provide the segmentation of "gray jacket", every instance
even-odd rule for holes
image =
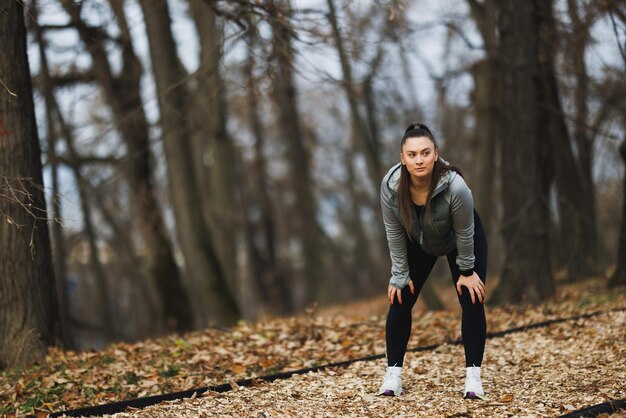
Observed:
[[[435,256],[446,255],[456,248],[458,252],[456,263],[461,271],[473,269],[475,260],[473,240],[474,232],[473,201],[471,191],[461,176],[453,171],[448,171],[442,176],[433,193],[429,219],[424,212],[420,217],[413,210],[413,239],[418,241],[424,251]],[[398,210],[398,187],[402,163],[398,163],[389,170],[382,181],[380,194],[383,218],[392,263],[390,285],[401,289],[409,283],[409,269],[407,257],[407,232]]]

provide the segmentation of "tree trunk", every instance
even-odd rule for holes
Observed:
[[[71,0],[64,0],[64,5],[76,27],[93,60],[93,71],[113,114],[114,119],[127,148],[125,172],[130,188],[129,197],[134,218],[145,249],[145,260],[148,276],[158,290],[165,323],[170,330],[184,331],[193,328],[193,315],[188,296],[178,269],[154,192],[151,178],[152,174],[152,161],[149,142],[149,129],[140,95],[141,65],[133,50],[132,41],[123,10],[123,0],[109,0],[120,28],[122,49],[123,68],[119,77],[114,77],[102,39],[92,35],[92,30],[84,24],[80,16],[80,8]]]
[[[552,163],[555,168],[555,178],[558,194],[560,230],[559,242],[554,248],[563,248],[563,265],[567,268],[570,278],[586,277],[594,272],[593,243],[587,233],[587,224],[593,224],[596,220],[587,218],[593,211],[589,209],[593,204],[593,193],[586,195],[579,167],[574,157],[561,103],[554,66],[555,49],[553,45],[556,39],[552,2],[538,2],[536,14],[540,39],[538,45],[540,91],[541,127],[545,127],[544,140],[549,138],[552,148]]]
[[[141,83],[142,69],[140,61],[134,52],[130,33],[123,9],[124,0],[109,0],[121,30],[121,37],[123,52],[123,68],[111,93],[107,94],[123,139],[127,145],[126,174],[131,191],[129,195],[132,212],[145,248],[144,260],[147,268],[148,276],[158,292],[163,318],[168,329],[181,332],[193,329],[194,319],[190,298],[181,273],[175,261],[174,253],[157,200],[152,178],[154,162],[150,150],[149,128],[141,98]]]
[[[48,95],[44,94],[46,117],[46,133],[48,149],[47,155],[50,168],[52,185],[51,212],[52,223],[51,227],[53,263],[56,282],[56,290],[63,333],[63,345],[68,349],[77,349],[78,347],[73,335],[70,320],[69,302],[67,292],[67,270],[65,242],[61,220],[61,201],[59,192],[58,163],[56,146],[57,142],[57,131],[54,119],[53,105],[50,101]],[[37,24],[35,34],[39,50],[41,82],[43,86],[42,91],[51,87],[51,81],[49,76],[43,31]],[[34,0],[30,9],[34,20],[38,20],[38,3]]]
[[[472,16],[475,20],[482,38],[486,54],[485,59],[480,61],[474,66],[472,71],[475,83],[473,95],[476,123],[475,130],[476,150],[476,160],[480,162],[475,168],[475,181],[472,186],[472,190],[474,197],[475,207],[480,214],[483,223],[488,229],[495,224],[495,179],[497,151],[500,142],[501,98],[502,94],[499,61],[499,40],[497,34],[496,12],[494,0],[486,0],[482,3],[472,0],[468,0]]]
[[[9,1],[0,5],[0,37],[3,41],[0,50],[0,131],[0,368],[25,365],[45,358],[46,347],[58,343],[61,337],[61,326],[55,290],[55,283],[47,220],[46,204],[44,195],[40,151],[36,126],[28,58],[23,6],[21,2]]]
[[[593,21],[590,11],[583,21],[579,16],[577,1],[568,0],[568,11],[573,27],[573,45],[570,46],[571,64],[575,79],[574,96],[575,117],[574,138],[578,152],[579,174],[582,187],[578,194],[587,197],[583,200],[583,204],[578,211],[578,215],[582,218],[579,225],[582,229],[579,234],[581,246],[580,252],[584,254],[581,276],[596,273],[598,269],[598,237],[597,233],[595,191],[592,176],[593,146],[593,137],[589,134],[588,127],[589,112],[588,108],[589,92],[589,77],[586,66],[585,56],[590,35],[590,27]],[[580,256],[573,253],[572,258]]]
[[[345,186],[348,192],[348,198],[350,202],[349,212],[345,217],[344,225],[346,224],[352,243],[350,270],[354,277],[351,281],[351,289],[347,289],[355,296],[365,295],[371,293],[381,282],[376,274],[375,266],[371,263],[372,258],[369,253],[370,248],[364,229],[361,213],[361,208],[363,201],[357,189],[357,179],[354,169],[354,164],[356,144],[356,138],[354,138],[344,152],[344,166],[347,173]]]
[[[114,321],[113,306],[113,300],[111,296],[110,287],[107,281],[107,276],[100,260],[97,242],[97,238],[91,211],[88,201],[89,197],[88,192],[89,187],[88,182],[85,177],[81,172],[81,159],[76,149],[73,133],[70,127],[66,123],[56,100],[52,94],[51,89],[43,92],[47,96],[46,100],[52,105],[56,115],[56,119],[65,138],[69,156],[69,165],[74,175],[77,186],[83,222],[84,234],[87,240],[87,244],[89,248],[89,264],[91,271],[94,275],[100,298],[101,310],[100,326],[105,337],[109,342],[116,338],[116,322]]]
[[[619,236],[618,247],[617,261],[615,270],[608,283],[608,287],[626,286],[626,174],[623,183],[623,197],[621,219],[621,224]],[[619,149],[624,165],[625,171],[626,173],[626,136]]]
[[[205,197],[204,203],[206,218],[212,234],[220,260],[230,288],[235,289],[239,279],[236,245],[242,231],[242,222],[243,216],[240,195],[239,165],[236,156],[237,151],[226,129],[227,114],[226,91],[220,68],[223,58],[222,47],[223,29],[217,20],[211,5],[203,0],[189,0],[191,15],[194,20],[200,43],[200,62],[197,73],[197,93],[190,97],[190,112],[198,127],[192,130],[196,172],[199,179],[209,179],[203,186],[201,180],[199,195]]]
[[[134,294],[141,295],[143,307],[132,305],[133,318],[129,321],[125,321],[122,325],[139,331],[120,336],[126,339],[135,340],[152,337],[165,331],[172,331],[171,325],[160,321],[153,320],[163,314],[159,301],[158,289],[144,277],[148,272],[137,267],[141,262],[133,245],[133,230],[131,221],[120,222],[119,217],[113,214],[123,213],[123,207],[112,197],[121,194],[116,191],[106,190],[101,186],[94,185],[89,191],[97,205],[104,221],[111,233],[107,243],[115,255],[115,266],[125,273],[123,277],[127,283],[120,283],[134,290]],[[116,314],[116,320],[120,320],[126,313],[117,309]],[[107,181],[107,186],[111,185]]]
[[[544,40],[539,36],[536,18],[537,2],[542,0],[504,0],[498,3],[500,17],[498,24],[501,36],[503,91],[503,125],[508,127],[507,135],[502,135],[501,153],[502,157],[501,171],[504,208],[503,235],[505,239],[506,257],[501,281],[493,296],[494,301],[517,303],[523,302],[536,303],[553,295],[555,290],[551,268],[549,238],[549,215],[548,202],[550,158],[548,144],[543,138],[544,128],[540,126],[542,109],[538,106],[539,91],[536,82],[539,70],[537,43]]]
[[[291,12],[288,0],[273,0],[267,2],[271,14],[270,21],[272,29],[274,67],[272,77],[273,98],[277,106],[279,130],[282,140],[287,146],[287,158],[289,162],[293,190],[295,197],[295,213],[299,215],[295,221],[295,232],[302,245],[302,255],[304,259],[304,272],[306,283],[305,303],[324,298],[324,294],[329,278],[324,272],[320,231],[316,218],[316,203],[311,189],[312,181],[310,170],[310,157],[304,146],[293,73],[294,53],[291,43],[291,31],[289,19]]]
[[[141,0],[148,36],[151,61],[158,92],[160,118],[170,191],[179,240],[186,262],[186,267],[195,284],[204,287],[198,303],[202,311],[201,323],[213,322],[223,325],[233,325],[240,316],[237,304],[226,283],[225,274],[212,240],[202,212],[202,202],[196,197],[199,189],[193,165],[189,163],[193,158],[185,111],[188,100],[185,84],[186,76],[179,62],[172,33],[167,0]]]
[[[279,314],[286,314],[292,312],[294,307],[290,295],[289,284],[285,275],[280,267],[276,252],[276,228],[274,218],[274,212],[269,187],[269,181],[267,173],[267,162],[264,154],[265,148],[265,134],[259,111],[261,104],[259,100],[259,92],[255,82],[254,69],[256,65],[255,60],[255,49],[257,42],[256,28],[251,27],[248,36],[248,58],[244,69],[247,89],[247,101],[249,125],[255,140],[254,147],[255,154],[254,167],[254,174],[246,177],[252,182],[249,188],[249,195],[254,196],[257,205],[254,209],[259,211],[257,226],[252,224],[251,216],[247,216],[248,237],[255,281],[263,303],[273,312]],[[262,244],[258,245],[256,235],[260,235]],[[247,24],[252,25],[252,21]]]
[[[348,100],[354,136],[358,138],[362,150],[364,154],[367,165],[371,183],[376,187],[380,184],[383,176],[381,170],[380,157],[380,153],[371,137],[367,124],[360,115],[357,102],[357,96],[352,76],[352,72],[351,65],[343,45],[343,41],[340,33],[335,9],[334,0],[327,0],[329,11],[328,17],[332,28],[333,36],[339,57],[344,78],[342,84]]]
[[[375,98],[372,85],[374,77],[382,60],[382,50],[378,52],[373,61],[369,73],[363,82],[363,99],[367,118],[362,117],[358,103],[359,99],[356,89],[356,84],[353,79],[352,68],[339,27],[334,0],[327,0],[329,11],[329,20],[331,24],[334,39],[340,61],[344,79],[342,83],[349,105],[352,130],[352,135],[364,155],[368,170],[369,178],[374,190],[378,190],[384,173],[382,167],[380,145],[380,130],[377,123],[376,115]],[[382,222],[378,222],[374,230],[377,244],[380,246],[379,250],[383,253],[388,251],[386,236]],[[373,200],[369,204],[378,219],[383,219],[378,194],[376,193]],[[363,267],[374,274],[376,270],[373,265],[373,259],[369,259]],[[353,216],[359,216],[360,212],[355,212]],[[351,155],[353,159],[356,155],[353,151]],[[356,147],[350,146],[352,150],[356,151]],[[404,65],[405,64],[404,55],[402,55]],[[412,82],[411,77],[407,80]]]
[[[474,196],[475,208],[479,212],[484,225],[488,227],[494,225],[495,207],[494,184],[496,168],[496,152],[498,144],[500,109],[499,103],[500,91],[498,87],[498,71],[493,61],[489,59],[478,61],[473,67],[474,85],[473,98],[476,122],[474,135],[476,143],[476,159],[479,163],[475,165],[475,180],[472,184],[472,192]]]

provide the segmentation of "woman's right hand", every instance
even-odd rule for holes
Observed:
[[[399,289],[389,284],[388,289],[388,296],[389,302],[392,306],[393,304],[396,296],[397,296],[399,303],[402,304],[402,302],[401,289]],[[413,280],[409,280],[409,286],[410,290],[413,295],[415,294],[414,285],[412,281]]]

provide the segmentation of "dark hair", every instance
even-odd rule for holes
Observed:
[[[412,235],[413,221],[412,215],[410,187],[412,183],[411,177],[406,166],[402,164],[398,190],[398,211],[404,222],[408,236],[412,241]],[[439,181],[444,174],[449,171],[454,171],[458,173],[462,176],[460,169],[454,166],[444,163],[438,158],[434,164],[426,202],[425,211],[427,219],[431,220],[430,213],[430,200],[435,189]],[[435,150],[439,150],[437,142],[431,130],[425,125],[421,123],[415,123],[409,125],[405,131],[400,144],[401,152],[408,138],[416,138],[425,137],[430,139],[434,146]]]

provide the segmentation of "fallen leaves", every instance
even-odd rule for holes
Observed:
[[[228,332],[211,329],[135,343],[118,343],[101,352],[72,352],[53,349],[48,354],[45,364],[26,370],[8,370],[0,373],[0,413],[34,414],[38,411],[56,411],[116,401],[128,398],[180,391],[207,386],[375,354],[385,354],[385,319],[387,304],[384,293],[380,298],[288,318],[266,320],[256,324],[242,323]],[[626,306],[626,291],[617,289],[607,293],[604,280],[599,279],[560,288],[558,298],[537,307],[523,307],[487,308],[488,331],[494,332],[556,318]],[[489,340],[487,354],[492,365],[501,368],[516,368],[541,369],[543,352],[554,352],[564,346],[578,344],[579,331],[596,340],[594,347],[607,353],[605,357],[597,358],[591,366],[603,370],[626,357],[626,353],[617,349],[609,337],[614,332],[612,324],[594,320],[591,327],[588,322],[555,324],[549,327],[557,332],[549,339],[534,341],[541,350],[518,350],[519,355],[511,356],[508,350],[490,351],[501,339]],[[425,311],[418,305],[414,310],[413,330],[409,348],[451,341],[460,337],[460,311],[455,299],[448,310],[437,312]],[[610,383],[614,381],[626,381],[626,373],[621,372],[587,383],[595,399],[609,399],[617,395]],[[580,367],[587,378],[598,374],[584,362],[589,346],[582,345],[566,359],[572,368]],[[412,365],[415,376],[429,376],[432,370],[423,363]],[[443,344],[433,355],[447,355],[458,348]],[[425,383],[430,391],[439,384],[435,378]],[[363,368],[362,372],[378,377],[379,370]],[[368,400],[369,389],[358,396]],[[524,385],[532,385],[533,381],[523,380]],[[500,403],[516,403],[516,399]]]
[[[447,344],[434,351],[409,353],[405,361],[404,386],[407,393],[397,398],[374,396],[385,372],[385,359],[354,363],[348,367],[309,373],[252,387],[242,387],[238,390],[193,400],[180,400],[166,404],[158,404],[130,414],[123,413],[115,414],[115,418],[181,416],[234,416],[241,417],[314,416],[325,417],[348,416],[413,416],[426,417],[437,416],[458,417],[481,416],[555,416],[607,401],[596,389],[598,384],[611,394],[611,398],[625,398],[626,390],[621,379],[626,372],[626,364],[622,360],[626,354],[626,311],[600,315],[587,320],[588,327],[576,327],[570,322],[508,335],[489,341],[482,369],[483,382],[487,395],[486,401],[464,400],[462,394],[465,371],[462,346]],[[501,367],[491,359],[509,356],[516,361]],[[588,329],[599,326],[605,329],[602,339]],[[537,358],[535,365],[520,360],[530,354]],[[609,357],[610,361],[605,367],[597,367],[598,360]],[[623,417],[623,412],[604,416]],[[572,344],[564,335],[577,343]]]

